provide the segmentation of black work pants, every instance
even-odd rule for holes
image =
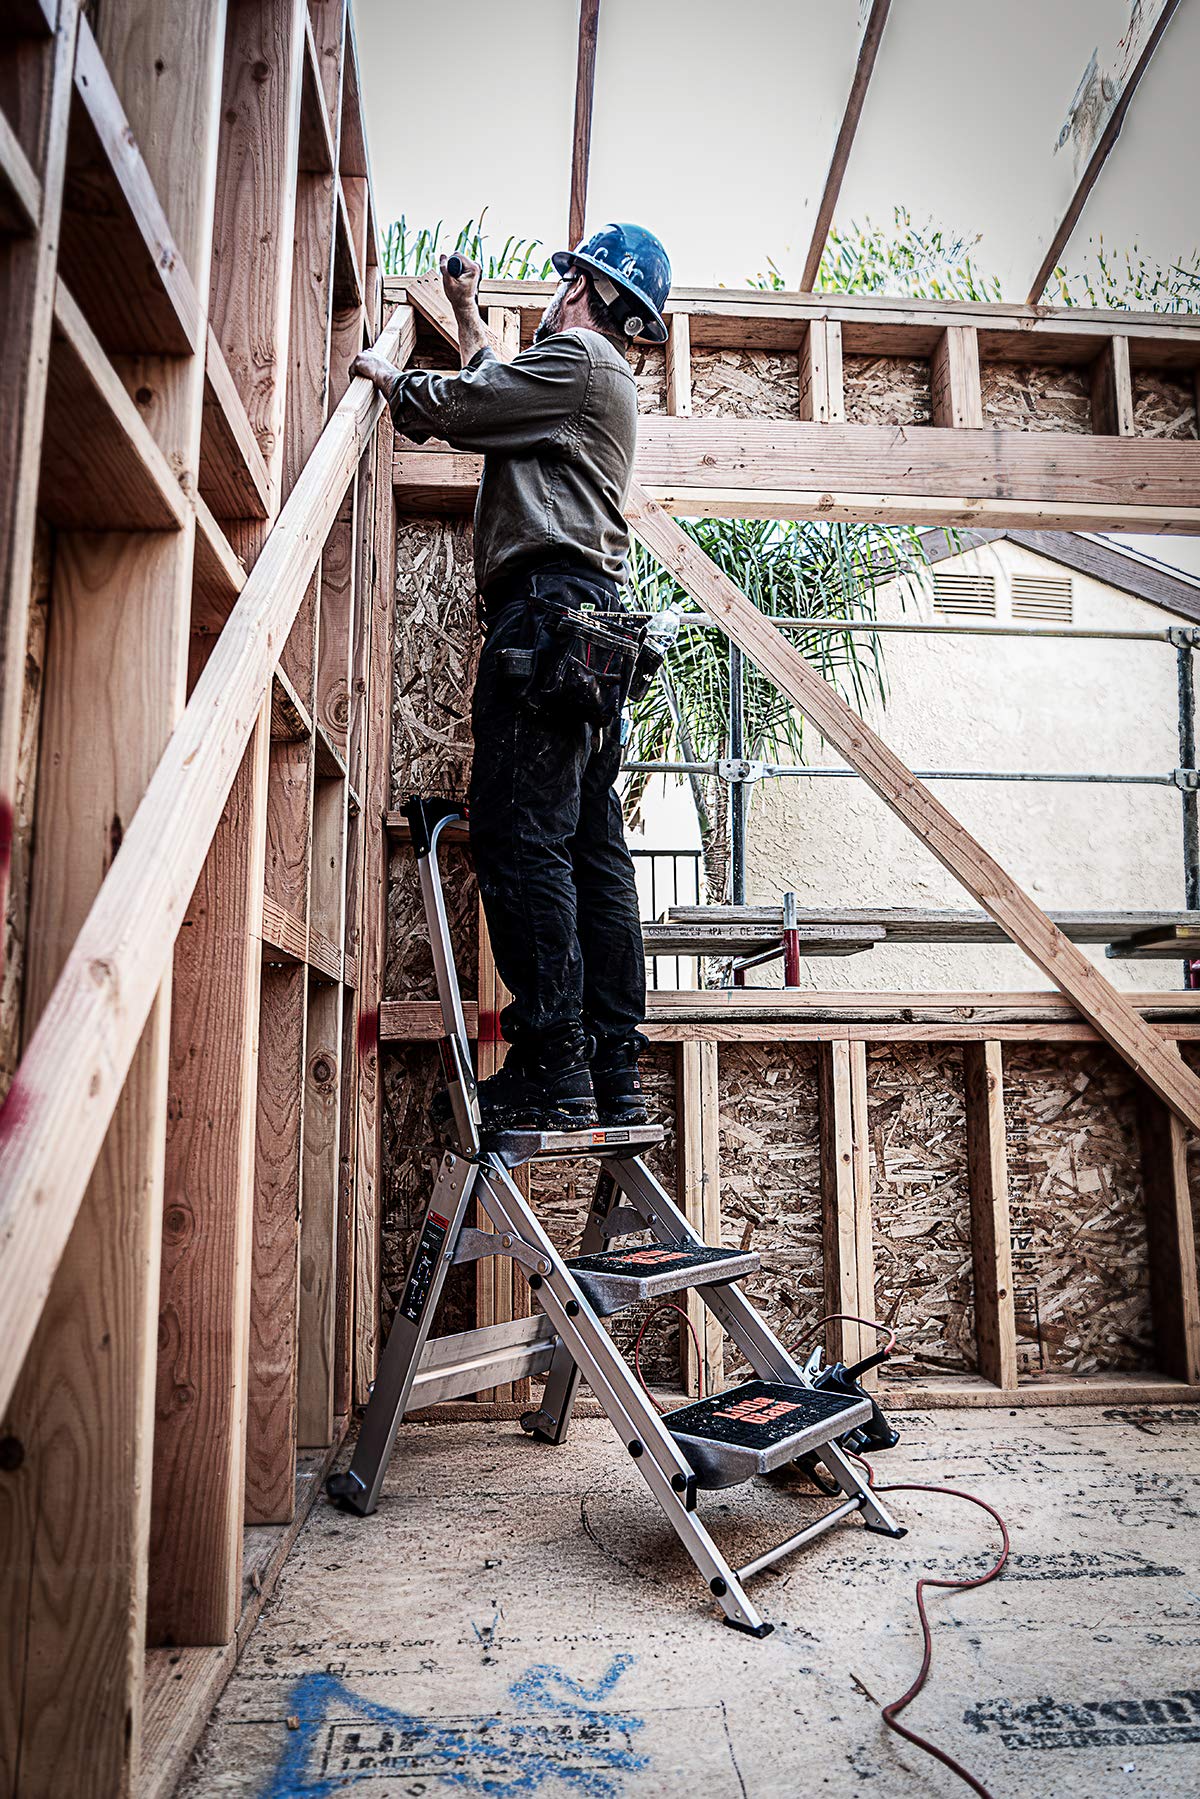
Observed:
[[[577,713],[548,713],[538,705],[538,671],[552,607],[620,609],[615,584],[575,570],[539,568],[507,586],[499,602],[488,592],[486,632],[473,698],[474,759],[469,794],[470,841],[497,969],[514,998],[501,1015],[500,1028],[507,1041],[538,1037],[576,1023],[602,1040],[621,1038],[642,1023],[645,1011],[645,963],[634,874],[614,785],[620,765],[619,720],[600,732]]]

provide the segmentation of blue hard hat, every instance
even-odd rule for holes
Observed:
[[[621,293],[619,318],[631,337],[644,337],[655,343],[665,343],[668,331],[661,313],[671,286],[671,268],[664,246],[654,234],[632,223],[611,223],[603,226],[573,250],[556,252],[551,260],[559,275],[568,276],[577,266],[609,280]]]

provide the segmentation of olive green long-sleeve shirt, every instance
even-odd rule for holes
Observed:
[[[396,430],[419,443],[436,436],[459,450],[484,452],[484,471],[476,502],[474,546],[476,581],[481,593],[500,576],[517,572],[522,565],[559,556],[582,562],[621,583],[625,578],[629,536],[624,515],[636,448],[636,385],[632,371],[618,349],[597,332],[572,330],[556,334],[503,363],[488,346],[478,351],[459,375],[445,376],[423,371],[405,372],[390,400]]]

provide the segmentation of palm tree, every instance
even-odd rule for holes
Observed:
[[[705,552],[769,618],[871,619],[877,587],[897,578],[907,582],[924,559],[916,528],[853,524],[706,519],[680,522]],[[730,754],[731,673],[728,641],[716,627],[702,623],[699,609],[668,571],[635,546],[631,570],[631,602],[649,613],[675,604],[684,615],[683,627],[660,678],[634,709],[625,759],[634,762],[677,761],[714,762]],[[796,648],[858,708],[872,696],[887,697],[878,637],[847,631],[788,631]],[[748,664],[744,668],[744,753],[748,758],[777,761],[803,758],[803,718],[773,683]],[[709,901],[721,902],[729,892],[730,803],[728,785],[716,774],[698,773],[688,776],[700,836]],[[634,773],[625,801],[628,816],[635,820],[650,775]]]

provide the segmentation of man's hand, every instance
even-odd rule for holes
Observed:
[[[476,296],[482,272],[481,265],[460,256],[463,266],[463,272],[459,277],[452,276],[447,272],[448,256],[443,254],[439,258],[439,266],[445,293],[456,315],[466,314],[471,317],[477,312]]]
[[[355,355],[348,371],[351,378],[359,377],[368,379],[390,402],[401,372],[385,359],[369,350]]]

